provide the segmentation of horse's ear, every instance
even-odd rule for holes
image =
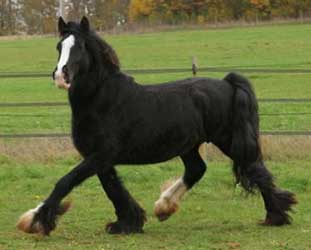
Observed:
[[[64,33],[67,27],[67,25],[62,17],[60,16],[58,20],[58,30],[60,35],[62,36]]]
[[[89,19],[88,21],[87,17],[83,16],[80,22],[80,27],[82,30],[82,31],[86,33],[89,32],[90,28]]]

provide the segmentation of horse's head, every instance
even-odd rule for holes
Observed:
[[[88,71],[90,64],[90,56],[86,48],[86,38],[90,30],[89,20],[85,17],[82,18],[80,23],[69,22],[67,23],[60,17],[58,21],[58,25],[59,33],[61,38],[57,45],[57,49],[59,53],[58,62],[56,67],[53,73],[53,78],[57,87],[62,88],[69,89],[72,82],[75,76],[79,73],[83,73]]]

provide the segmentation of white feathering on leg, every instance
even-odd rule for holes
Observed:
[[[38,212],[40,208],[44,205],[44,203],[40,203],[36,208],[32,209],[29,210],[20,217],[16,225],[18,229],[27,233],[43,233],[43,229],[42,225],[38,222],[37,222],[33,224],[33,220],[35,216]]]
[[[171,215],[177,211],[182,197],[186,192],[187,191],[187,187],[184,182],[182,178],[179,178],[175,183],[171,185],[161,194],[160,198],[156,201],[154,210],[155,214],[161,222],[162,221],[168,219],[170,215]]]

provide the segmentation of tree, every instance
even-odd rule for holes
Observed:
[[[103,0],[93,0],[92,7],[93,5],[91,15],[89,15],[96,26],[99,30],[108,29],[110,29],[118,25],[124,24],[127,20],[127,16],[128,10],[129,0],[109,0],[111,1]]]
[[[298,0],[300,1],[292,0],[287,0],[288,4],[289,15],[295,18],[299,18],[302,17],[307,14],[308,10],[310,13],[311,8],[311,4],[310,0]]]
[[[250,2],[255,8],[257,10],[256,15],[256,21],[258,21],[259,17],[259,16],[265,18],[270,18],[271,14],[271,5],[270,0],[250,0]]]
[[[21,13],[23,20],[25,28],[29,34],[40,33],[42,34],[47,33],[55,32],[56,24],[56,17],[58,2],[57,0],[19,0],[19,4],[21,9]]]
[[[139,20],[144,20],[149,16],[150,16],[155,7],[155,1],[151,0],[132,0],[129,5],[129,11],[128,15],[129,19],[131,22]]]
[[[250,7],[250,3],[249,0],[227,0],[226,3],[228,7],[231,11],[232,15],[232,18],[235,20],[240,20],[243,16],[244,18],[245,14],[246,10]]]
[[[17,22],[18,10],[18,6],[16,1],[10,0],[0,0],[0,35],[9,34],[14,34],[16,31]]]
[[[203,0],[63,0],[65,4],[65,13],[68,20],[72,20],[79,21],[84,14],[89,17],[94,27],[98,30],[112,29],[117,26],[121,26],[129,22],[138,22],[152,24],[174,24],[187,23],[224,22],[242,19],[248,21],[263,19],[282,18],[296,18],[311,17],[311,0]],[[0,0],[0,35],[14,34],[20,32],[27,32],[28,34],[41,33],[51,33],[56,31],[56,26],[59,0]]]

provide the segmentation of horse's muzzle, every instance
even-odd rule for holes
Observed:
[[[69,73],[67,67],[64,66],[62,72],[58,72],[56,69],[53,73],[52,76],[56,86],[60,88],[62,88],[68,90],[70,87]]]
[[[70,87],[70,83],[67,83],[66,79],[65,81],[65,77],[64,74],[59,75],[55,74],[54,79],[55,85],[60,88],[67,89],[67,91]]]

